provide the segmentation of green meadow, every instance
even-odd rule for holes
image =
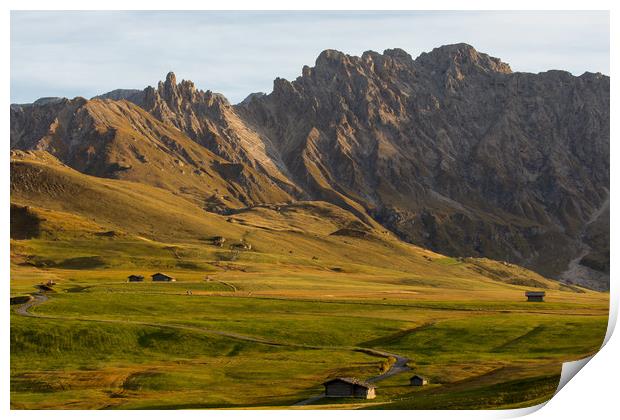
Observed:
[[[28,225],[11,227],[11,298],[37,297],[32,307],[11,304],[11,408],[26,409],[285,408],[323,393],[323,382],[336,376],[369,379],[391,369],[388,353],[408,358],[409,369],[377,382],[375,400],[323,398],[295,408],[449,409],[468,408],[516,408],[549,400],[557,386],[562,364],[597,352],[606,332],[609,295],[558,283],[514,264],[477,258],[451,258],[405,243],[374,225],[367,235],[344,235],[342,229],[362,223],[350,213],[322,202],[283,204],[279,211],[259,208],[238,211],[234,218],[208,213],[189,201],[162,190],[123,181],[92,178],[61,167],[52,169],[63,182],[83,192],[76,198],[68,189],[47,191],[15,189],[12,199],[16,206],[28,205],[26,221],[38,227],[34,234]],[[535,289],[547,292],[544,303],[525,302],[524,291]],[[160,271],[175,277],[177,282],[153,283],[149,275]],[[409,386],[409,378],[415,373],[425,376],[430,384],[418,388]],[[41,298],[38,288],[49,280],[55,283]],[[145,282],[127,283],[130,274],[145,275]],[[216,246],[213,237],[226,237],[226,246]],[[235,250],[235,244],[252,244],[251,249]]]
[[[508,292],[502,287],[463,288],[444,291],[445,300],[437,300],[433,286],[405,285],[379,268],[374,281],[368,272],[344,273],[285,265],[275,274],[254,258],[235,262],[245,270],[190,270],[167,266],[178,281],[171,283],[127,283],[125,277],[134,271],[149,275],[169,263],[164,255],[155,254],[149,262],[153,268],[137,270],[132,261],[109,270],[106,266],[84,268],[13,266],[12,292],[15,297],[34,292],[36,284],[51,277],[57,283],[47,295],[48,300],[29,309],[31,317],[17,313],[18,304],[11,307],[11,403],[13,408],[240,408],[244,407],[283,408],[322,392],[322,381],[339,376],[369,378],[382,372],[385,358],[362,351],[366,349],[388,351],[408,358],[411,369],[378,383],[376,400],[322,399],[302,408],[487,408],[518,407],[545,401],[555,392],[562,362],[582,358],[599,349],[607,324],[606,294],[551,291],[546,303],[525,303],[521,289]],[[417,390],[407,384],[413,372],[426,376],[431,384]],[[46,259],[53,261],[52,249]]]

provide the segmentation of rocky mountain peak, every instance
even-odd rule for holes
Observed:
[[[298,95],[294,91],[314,90],[312,86],[330,86],[330,90],[335,89],[338,93],[357,92],[361,94],[361,90],[367,90],[369,84],[363,80],[370,81],[378,78],[389,79],[398,71],[412,72],[413,66],[413,61],[410,55],[401,49],[388,49],[383,54],[373,51],[366,51],[360,56],[349,55],[333,49],[328,49],[320,53],[315,62],[315,67],[303,66],[301,77],[297,78],[292,84],[282,79],[275,79],[274,84],[274,91],[275,95],[290,94]]]
[[[127,100],[133,96],[142,92],[141,90],[135,89],[116,89],[93,97],[90,99],[100,99],[121,100]]]
[[[194,102],[208,102],[210,105],[214,103],[221,105],[229,106],[228,100],[223,95],[209,91],[204,92],[197,89],[194,83],[190,80],[182,80],[178,84],[176,76],[173,72],[169,72],[166,76],[165,80],[158,83],[157,93],[167,104],[173,110],[180,107],[192,106],[190,104]]]
[[[331,66],[341,64],[347,59],[347,55],[337,50],[331,49],[326,49],[320,53],[315,62],[316,67]]]
[[[479,52],[469,44],[460,43],[458,44],[445,45],[434,49],[428,53],[423,53],[415,60],[415,64],[419,66],[432,69],[435,73],[444,72],[452,72],[462,75],[476,71],[500,73],[508,74],[512,73],[510,66],[499,59]]]
[[[267,95],[263,92],[253,92],[255,93],[250,93],[244,100],[239,103],[241,105],[246,105],[253,101],[254,100],[259,99]]]
[[[394,48],[392,49],[388,49],[384,50],[383,55],[397,59],[405,60],[408,61],[413,61],[411,55],[404,50],[399,48]]]
[[[174,102],[178,102],[180,98],[178,86],[176,82],[176,77],[173,72],[169,72],[166,77],[164,82],[160,81],[158,84],[158,92],[167,103],[172,106],[178,105]]]
[[[169,86],[176,86],[177,82],[176,81],[176,75],[174,74],[175,73],[171,71],[167,73],[165,81],[165,84]]]

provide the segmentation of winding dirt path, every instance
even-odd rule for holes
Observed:
[[[49,299],[47,296],[41,293],[31,294],[32,298],[30,300],[16,308],[16,313],[23,316],[32,317],[37,317],[39,316],[28,311],[30,308],[42,303],[43,303]]]
[[[411,368],[407,366],[409,359],[403,356],[398,355],[392,353],[382,352],[385,356],[389,357],[393,357],[396,359],[395,363],[391,366],[389,370],[384,373],[371,378],[367,379],[367,382],[374,383],[381,381],[397,374],[411,370]]]

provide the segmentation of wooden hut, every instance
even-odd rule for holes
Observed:
[[[324,382],[323,384],[325,388],[325,397],[350,397],[367,399],[371,399],[375,398],[375,386],[361,380],[354,378],[337,378]]]
[[[543,291],[528,291],[524,293],[526,297],[528,302],[543,302],[544,300],[545,292]]]
[[[135,275],[131,274],[133,275],[128,276],[128,282],[141,282],[144,280],[144,276],[139,275]]]
[[[152,277],[152,281],[167,282],[173,282],[177,280],[175,278],[170,276],[163,273],[156,273],[151,276]]]
[[[423,386],[427,384],[428,383],[427,379],[421,376],[416,374],[410,378],[410,385],[413,386]]]

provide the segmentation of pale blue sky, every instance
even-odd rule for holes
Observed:
[[[609,12],[273,12],[215,12],[205,11],[183,12],[21,12],[12,11],[11,16],[11,102],[30,102],[44,96],[89,97],[118,88],[141,88],[158,83],[172,69],[179,79],[192,79],[198,88],[223,93],[234,103],[241,101],[247,94],[258,91],[271,92],[274,77],[296,79],[305,63],[312,66],[320,51],[330,48],[357,55],[367,50],[382,51],[387,48],[402,47],[415,58],[422,52],[444,44],[465,42],[484,52],[508,62],[514,71],[538,72],[553,69],[561,69],[579,75],[586,71],[609,73]]]

